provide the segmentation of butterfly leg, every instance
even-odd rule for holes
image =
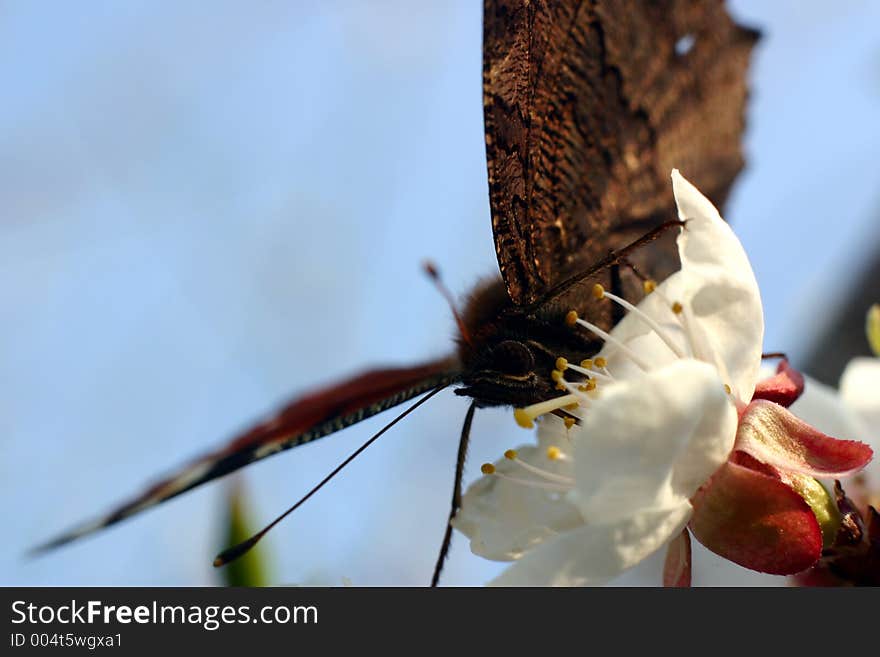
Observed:
[[[439,582],[440,575],[451,545],[453,527],[451,523],[461,506],[463,472],[470,436],[470,432],[477,402],[473,402],[469,407],[463,425],[458,450],[451,507],[444,536],[432,577],[431,587],[436,587]]]
[[[612,293],[620,297],[624,296],[623,284],[621,276],[620,264],[616,263],[610,267],[610,280]],[[616,325],[625,315],[626,309],[619,304],[612,305],[612,322]]]

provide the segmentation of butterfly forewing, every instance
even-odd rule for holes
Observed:
[[[501,272],[512,300],[518,304],[533,304],[545,291],[659,223],[675,217],[669,182],[670,169],[678,167],[717,203],[722,202],[742,164],[740,146],[746,90],[746,68],[756,33],[733,23],[720,1],[686,1],[626,2],[606,0],[486,0],[484,7],[484,107],[490,196],[496,252]],[[672,240],[664,247],[650,250],[656,260],[675,260]]]

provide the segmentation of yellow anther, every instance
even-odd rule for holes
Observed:
[[[490,463],[484,463],[481,467],[481,472],[485,475],[491,475],[495,473],[496,469],[494,465]]]
[[[672,311],[676,314],[681,314],[683,310],[683,305],[679,302],[677,301],[672,304]]]
[[[594,298],[598,300],[603,299],[605,295],[605,291],[602,285],[597,283],[593,286],[592,291]]]
[[[553,460],[558,460],[562,456],[562,452],[558,447],[554,446],[549,446],[546,453],[548,459]]]
[[[645,294],[649,294],[655,290],[657,285],[654,280],[648,279],[643,282],[643,287]]]
[[[577,410],[581,406],[577,403],[573,403],[564,407],[564,410],[571,411]]]
[[[579,318],[578,314],[575,310],[571,310],[566,314],[565,321],[566,325],[572,326],[576,324]]]
[[[514,417],[518,425],[524,428],[530,429],[534,427],[533,418],[524,408],[517,408],[514,412]]]
[[[570,429],[574,426],[576,422],[575,418],[571,417],[565,417],[563,420],[566,429]]]
[[[509,460],[515,460],[517,457],[517,451],[513,449],[509,449],[504,452],[504,457]]]
[[[557,369],[558,370],[553,370],[551,373],[551,380],[557,383],[561,382],[563,379],[563,372]]]
[[[532,428],[534,419],[540,416],[579,402],[579,398],[574,394],[568,394],[541,402],[530,405],[525,408],[516,409],[514,415],[517,423],[526,428]]]
[[[586,391],[591,391],[596,389],[597,385],[595,380],[593,379],[589,379],[586,383],[585,385]]]
[[[562,381],[559,381],[555,387],[556,390],[562,391],[566,391],[567,389],[565,385]]]
[[[732,392],[731,388],[728,384],[724,384],[724,387],[725,391],[728,395]]]
[[[588,369],[592,369],[593,365],[593,360],[591,359],[585,359],[581,361],[580,366],[583,368]]]
[[[602,357],[599,357],[594,360],[594,363],[596,367],[601,369],[606,367],[607,363],[606,359]]]
[[[566,370],[568,366],[568,360],[562,357],[558,357],[555,363],[556,369],[562,371]]]

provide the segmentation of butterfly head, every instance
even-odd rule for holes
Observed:
[[[471,338],[470,342],[459,340],[459,359],[462,366],[461,385],[455,393],[473,398],[479,406],[528,405],[557,394],[553,373],[557,359],[562,355],[576,362],[595,353],[599,345],[574,333],[565,325],[563,316],[549,317],[523,310],[511,303],[502,282],[499,280],[476,288],[465,308],[463,319]]]

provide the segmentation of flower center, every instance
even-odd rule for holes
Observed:
[[[564,358],[558,358],[551,376],[556,388],[568,394],[514,410],[514,416],[518,424],[525,428],[532,428],[537,417],[564,409],[568,411],[589,407],[591,401],[598,397],[600,384],[615,381],[615,377],[609,369],[607,359],[601,356],[583,361],[577,365],[570,363]],[[688,314],[681,302],[667,300],[654,282],[649,280],[644,283],[645,293],[658,295],[663,305],[668,308],[676,323],[671,327],[665,327],[635,305],[608,291],[598,284],[593,287],[592,294],[596,300],[608,300],[619,305],[646,325],[650,332],[659,338],[675,359],[694,358],[696,341],[689,326]],[[592,323],[579,317],[577,311],[571,310],[565,317],[566,324],[572,327],[582,327],[598,337],[641,371],[646,372],[654,368],[648,360],[629,345]],[[572,381],[566,380],[565,373],[569,371],[576,373],[579,379]],[[577,420],[565,414],[566,427],[570,427]],[[730,387],[725,384],[725,390],[730,395]]]

